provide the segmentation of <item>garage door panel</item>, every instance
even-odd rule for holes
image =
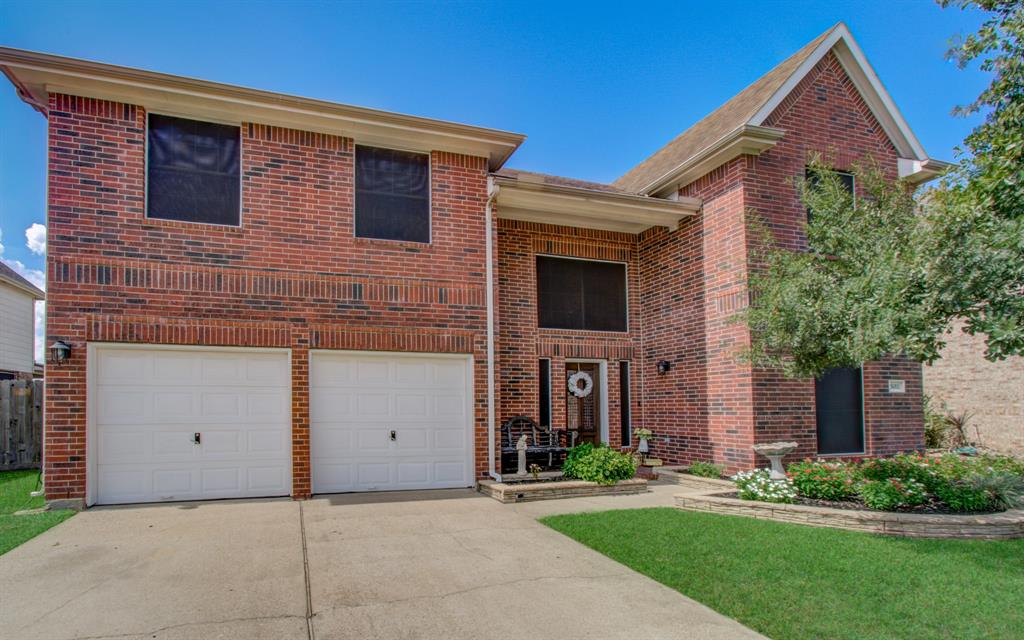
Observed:
[[[93,405],[97,502],[112,503],[288,495],[291,481],[289,356],[285,353],[175,349],[133,349],[97,347],[89,400]],[[193,440],[196,432],[201,434],[199,444]]]
[[[469,359],[420,354],[410,355],[389,354],[371,355],[340,352],[314,352],[311,357],[310,399],[312,474],[314,493],[470,486],[472,481],[470,436],[471,422],[467,416]],[[391,430],[396,432],[395,441],[390,438]]]

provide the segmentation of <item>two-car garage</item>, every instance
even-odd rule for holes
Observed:
[[[292,486],[292,393],[291,352],[286,349],[163,347],[93,343],[89,346],[88,397],[89,504],[108,504],[290,495]],[[310,463],[313,493],[463,487],[473,484],[472,360],[468,355],[312,351],[309,364]]]

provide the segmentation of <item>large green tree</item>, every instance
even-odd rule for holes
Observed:
[[[990,13],[979,31],[956,42],[948,54],[963,67],[976,63],[993,77],[990,85],[972,104],[956,109],[961,115],[982,114],[983,120],[964,141],[959,162],[937,187],[914,195],[905,183],[887,180],[879,168],[868,164],[856,170],[860,196],[854,199],[821,161],[812,165],[812,181],[798,180],[801,194],[812,215],[806,229],[811,251],[794,251],[774,246],[770,231],[764,228],[751,279],[751,304],[743,317],[752,331],[748,355],[757,365],[780,366],[792,376],[816,376],[835,366],[853,366],[891,354],[902,354],[926,363],[938,359],[946,334],[959,318],[967,332],[984,334],[989,360],[1024,354],[1024,2],[947,0],[941,4],[980,8]]]

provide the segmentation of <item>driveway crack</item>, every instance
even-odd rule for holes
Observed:
[[[304,523],[304,517],[303,502],[299,500],[299,514],[303,561],[306,613],[306,618],[307,634],[308,640],[315,640],[315,634],[312,620],[313,612],[311,594],[310,574],[309,567],[307,541]]]

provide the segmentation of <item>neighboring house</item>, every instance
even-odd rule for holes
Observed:
[[[1024,454],[1024,357],[1012,357],[996,362],[986,361],[983,335],[971,336],[961,331],[962,324],[957,324],[949,336],[940,358],[933,364],[924,368],[924,391],[931,399],[931,407],[939,412],[956,416],[969,415],[966,437],[969,441],[994,450],[1019,456]]]
[[[516,134],[12,49],[0,49],[0,65],[24,99],[49,118],[49,339],[71,343],[71,358],[47,371],[46,494],[52,500],[107,503],[469,486],[478,478],[501,474],[495,434],[502,420],[518,414],[579,432],[580,440],[628,447],[632,427],[655,431],[654,453],[670,463],[712,459],[734,470],[761,464],[750,447],[756,442],[793,438],[801,444],[797,454],[887,454],[923,446],[920,365],[897,358],[831,373],[817,383],[751,367],[733,357],[749,336],[732,318],[746,303],[754,213],[765,216],[781,241],[803,249],[805,212],[791,178],[802,176],[811,153],[827,153],[837,171],[871,155],[889,175],[921,183],[937,173],[843,24],[828,31],[614,183],[599,184],[502,168],[525,137]],[[568,391],[569,378],[587,388],[577,396]]]
[[[32,379],[35,366],[34,350],[35,328],[35,303],[46,298],[43,292],[8,266],[0,261],[0,379]]]

